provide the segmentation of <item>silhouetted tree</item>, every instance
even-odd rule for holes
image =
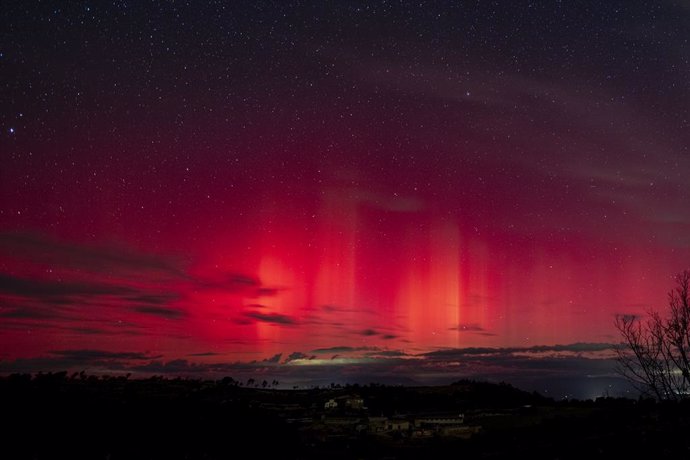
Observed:
[[[643,319],[632,315],[617,315],[615,325],[623,339],[623,345],[617,348],[620,373],[645,394],[660,400],[675,400],[684,399],[690,396],[690,269],[676,275],[676,287],[668,293],[668,316],[663,316],[657,311],[650,311],[647,318]]]

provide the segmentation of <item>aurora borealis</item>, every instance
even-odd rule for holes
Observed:
[[[456,353],[454,358],[427,367],[434,376],[443,366],[466,368],[469,350],[512,350],[511,354],[602,352],[615,341],[614,314],[641,314],[650,306],[663,306],[673,275],[689,265],[689,59],[690,8],[686,2],[285,2],[9,2],[2,6],[0,34],[0,363],[4,370],[86,369],[103,371],[181,369],[181,373],[225,372],[223,365],[339,363],[337,376],[353,367],[385,365],[408,377],[405,361]]]

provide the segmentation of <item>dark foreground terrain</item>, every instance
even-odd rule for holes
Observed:
[[[443,387],[391,387],[375,385],[285,390],[271,389],[271,384],[241,384],[229,378],[218,381],[154,378],[138,381],[134,379],[61,374],[17,375],[0,378],[0,408],[5,426],[1,446],[2,458],[37,459],[71,458],[106,459],[187,459],[280,458],[434,458],[445,454],[457,458],[547,458],[551,459],[610,458],[688,458],[690,451],[690,406],[684,404],[664,405],[646,401],[601,398],[596,401],[557,402],[501,384],[463,382]]]

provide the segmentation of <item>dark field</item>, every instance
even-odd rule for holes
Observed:
[[[687,458],[690,453],[690,405],[606,398],[593,401],[555,401],[502,384],[463,382],[441,387],[392,387],[373,384],[333,388],[285,390],[244,386],[229,378],[218,381],[155,378],[137,380],[61,374],[15,375],[0,379],[0,399],[5,427],[2,444],[3,458],[34,459],[72,458],[105,459],[193,459],[276,458],[415,458],[451,455],[455,458],[615,458]],[[338,407],[324,408],[327,401]]]

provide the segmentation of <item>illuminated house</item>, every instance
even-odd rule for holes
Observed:
[[[338,402],[333,399],[329,399],[324,405],[324,409],[330,410],[335,409],[338,407]]]
[[[351,409],[355,409],[359,410],[364,409],[364,401],[362,398],[356,397],[352,397],[345,400],[345,406]]]

